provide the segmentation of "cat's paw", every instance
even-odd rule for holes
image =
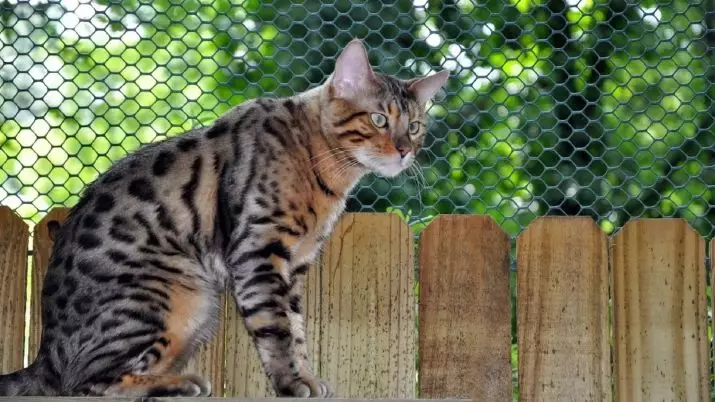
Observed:
[[[195,397],[207,397],[212,395],[212,387],[211,382],[199,376],[190,374],[184,377],[195,386],[194,389]]]
[[[304,376],[295,378],[288,384],[279,388],[278,393],[278,397],[287,397],[306,398],[310,397],[321,398],[329,398],[333,396],[333,392],[329,384],[323,380],[313,376]]]

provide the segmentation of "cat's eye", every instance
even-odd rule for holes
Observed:
[[[414,135],[418,133],[420,127],[420,123],[418,122],[411,122],[409,125],[409,133],[410,135]]]
[[[387,124],[387,119],[385,115],[378,113],[372,113],[370,116],[371,120],[373,124],[376,128],[385,128]]]

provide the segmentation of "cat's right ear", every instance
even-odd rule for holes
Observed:
[[[333,97],[341,99],[350,99],[355,97],[365,91],[363,90],[374,82],[375,75],[370,65],[366,49],[359,39],[353,39],[346,47],[337,59],[335,69],[330,83],[332,90]]]

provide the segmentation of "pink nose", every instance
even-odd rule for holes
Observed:
[[[412,147],[408,146],[397,146],[396,148],[402,158],[406,157],[412,150]]]

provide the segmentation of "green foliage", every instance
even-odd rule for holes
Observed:
[[[519,0],[381,1],[321,1],[195,0],[184,1],[98,0],[88,4],[76,2],[22,2],[0,0],[0,202],[16,209],[23,217],[36,220],[53,205],[74,205],[84,186],[118,159],[142,145],[210,123],[228,109],[252,97],[292,95],[319,83],[332,71],[335,56],[353,36],[365,39],[372,63],[381,71],[407,78],[445,68],[453,72],[444,95],[430,109],[433,120],[428,147],[420,156],[421,174],[389,180],[371,176],[363,181],[348,205],[351,210],[399,210],[418,230],[439,213],[488,213],[514,236],[536,217],[546,214],[591,215],[609,234],[634,217],[682,216],[702,234],[711,237],[715,232],[715,212],[712,207],[715,176],[714,88],[707,72],[713,61],[712,27],[707,25],[705,5],[686,1]]]

